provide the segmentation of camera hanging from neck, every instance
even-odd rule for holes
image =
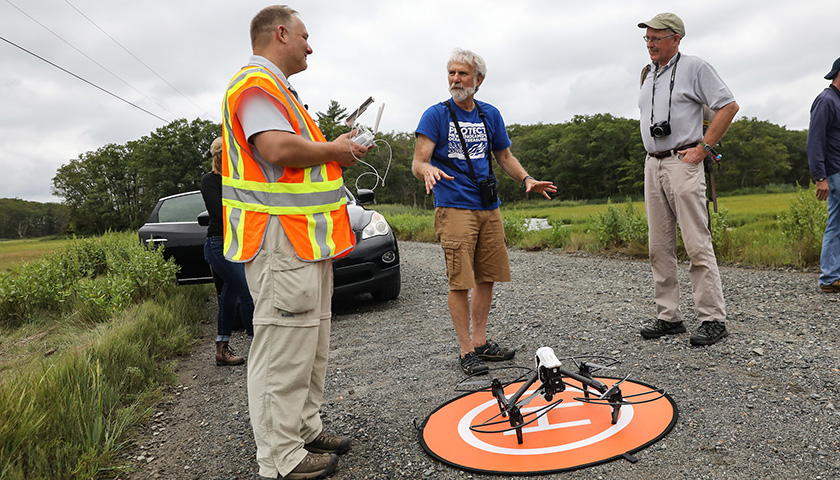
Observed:
[[[678,52],[675,60],[671,68],[671,72],[669,90],[669,95],[668,116],[666,124],[670,125],[671,111],[671,103],[672,97],[675,81],[675,76],[678,62],[682,53]],[[654,117],[654,102],[655,97],[656,83],[655,78],[652,84],[651,109],[651,121],[650,119],[651,126],[655,126]],[[654,72],[654,76],[656,75]]]

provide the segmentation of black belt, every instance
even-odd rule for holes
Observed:
[[[662,159],[668,157],[677,155],[678,151],[686,150],[697,146],[699,142],[694,142],[696,143],[684,145],[671,150],[660,152],[647,152],[647,155],[658,159]]]

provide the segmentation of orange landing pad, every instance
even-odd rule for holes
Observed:
[[[633,459],[632,454],[658,441],[672,429],[678,417],[678,410],[673,400],[667,395],[651,402],[622,406],[616,424],[611,423],[611,407],[574,400],[584,395],[578,388],[567,386],[565,391],[555,396],[554,401],[562,397],[562,402],[538,420],[523,428],[523,443],[519,445],[514,431],[499,433],[480,433],[470,430],[470,426],[480,425],[499,414],[499,406],[489,391],[474,392],[454,399],[443,405],[430,414],[422,428],[420,436],[423,447],[432,457],[457,468],[480,473],[533,475],[577,469],[622,458]],[[628,380],[620,385],[624,397],[650,391],[653,387]],[[524,415],[548,404],[540,395],[521,410]],[[511,396],[521,386],[522,382],[509,385],[504,392]],[[608,386],[615,384],[618,379],[598,378]],[[537,390],[536,384],[522,398]],[[493,430],[505,428],[507,423]]]

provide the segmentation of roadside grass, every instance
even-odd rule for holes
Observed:
[[[113,477],[123,468],[115,456],[131,442],[132,428],[149,414],[150,408],[161,396],[160,386],[174,379],[173,359],[192,350],[200,323],[207,316],[205,302],[213,286],[174,287],[174,264],[164,262],[160,253],[141,248],[134,232],[74,241],[34,262],[19,264],[0,274],[0,352],[0,479],[85,478]],[[47,278],[45,284],[57,280],[75,279],[51,289],[43,284],[24,286],[21,278],[32,284],[37,283],[33,274],[50,270],[64,272]],[[25,307],[9,308],[9,301],[30,303]]]
[[[813,186],[809,189],[776,193],[756,193],[745,195],[718,197],[718,213],[712,213],[712,234],[719,261],[761,268],[788,266],[799,268],[816,265],[820,254],[812,252],[818,239],[803,243],[799,238],[808,236],[808,226],[815,230],[824,219],[818,213],[826,207],[813,199]],[[507,240],[510,247],[528,250],[559,249],[570,252],[576,251],[618,253],[640,258],[647,257],[647,230],[643,201],[627,198],[623,203],[559,202],[538,200],[501,206]],[[433,210],[399,205],[376,205],[376,209],[388,218],[400,240],[435,242]],[[529,230],[527,221],[530,217],[546,219],[550,228],[543,230]],[[678,254],[682,258],[687,258],[679,240]]]

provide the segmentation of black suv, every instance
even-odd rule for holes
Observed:
[[[334,278],[334,297],[370,293],[375,299],[385,300],[397,298],[401,288],[400,261],[397,241],[393,231],[384,216],[374,210],[363,208],[362,203],[370,203],[374,197],[373,190],[360,189],[357,193],[359,200],[345,188],[349,218],[356,237],[356,245],[351,253],[333,262]],[[140,242],[147,246],[163,246],[165,258],[173,258],[180,268],[177,278],[178,284],[212,283],[214,279],[210,268],[204,259],[203,250],[206,237],[207,214],[200,191],[193,191],[160,198],[147,221],[139,230]]]

